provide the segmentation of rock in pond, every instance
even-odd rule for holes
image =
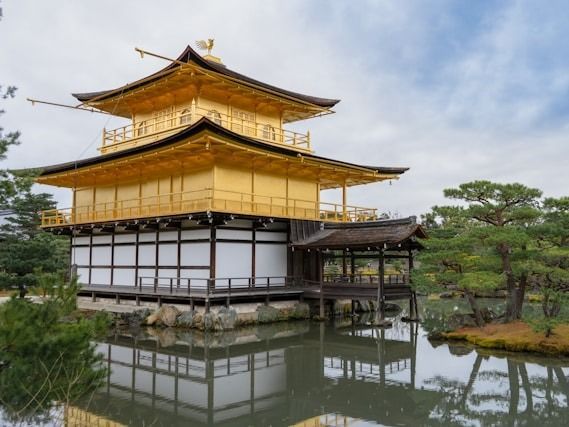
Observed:
[[[176,325],[176,320],[180,312],[176,307],[170,305],[166,305],[161,307],[156,311],[146,318],[146,324],[151,325],[162,324],[170,327]]]
[[[223,307],[219,309],[218,314],[220,324],[223,330],[229,330],[234,328],[237,321],[237,313],[234,307]]]
[[[258,319],[258,323],[268,323],[275,322],[280,320],[280,311],[276,308],[271,306],[265,305],[261,305],[257,307]]]
[[[176,324],[178,327],[187,328],[191,328],[193,327],[195,322],[194,323],[195,313],[192,311],[184,311],[177,317]]]

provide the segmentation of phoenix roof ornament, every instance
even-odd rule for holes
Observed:
[[[212,50],[214,46],[214,39],[209,38],[211,39],[207,39],[207,41],[203,40],[199,40],[195,42],[196,47],[202,50],[207,50],[207,54],[210,55]]]

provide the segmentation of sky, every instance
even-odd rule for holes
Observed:
[[[172,58],[197,39],[215,38],[214,53],[230,68],[270,84],[316,96],[341,99],[333,115],[292,124],[289,128],[304,132],[309,129],[315,154],[361,164],[410,167],[400,180],[349,188],[348,203],[358,206],[375,207],[394,216],[420,215],[432,206],[447,203],[441,191],[475,179],[520,183],[542,189],[547,196],[569,195],[569,143],[569,4],[565,1],[403,1],[310,1],[306,0],[178,1],[144,1],[0,0],[0,84],[18,86],[17,98],[1,102],[0,127],[22,131],[21,145],[12,149],[0,168],[38,167],[97,155],[102,129],[123,126],[124,120],[103,115],[30,104],[27,97],[74,105],[71,93],[109,89],[131,82],[165,66],[164,61],[148,57],[141,59],[133,47],[140,47]],[[54,194],[62,208],[70,206],[70,191],[51,187],[37,188]],[[342,197],[333,191],[322,198],[340,203]]]

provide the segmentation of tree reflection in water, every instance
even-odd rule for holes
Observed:
[[[543,376],[537,374],[530,376],[525,362],[520,359],[524,356],[508,355],[497,356],[477,353],[467,382],[451,379],[438,375],[426,380],[425,384],[438,388],[443,397],[430,416],[433,425],[450,425],[528,425],[569,425],[569,388],[565,374],[561,366],[540,366],[547,374]],[[491,367],[487,370],[482,370],[485,360],[501,358],[506,362],[506,369],[502,370]],[[535,364],[541,365],[546,359],[533,358],[532,363],[535,371]],[[477,382],[483,383],[477,391],[475,386]]]

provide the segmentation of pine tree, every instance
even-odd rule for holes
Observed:
[[[66,270],[68,262],[68,243],[66,239],[43,232],[40,228],[40,210],[52,209],[55,205],[51,195],[44,193],[37,194],[32,191],[33,181],[36,171],[30,170],[16,172],[0,169],[0,212],[3,213],[0,228],[0,289],[13,287],[22,283],[29,285],[37,284],[37,272],[61,272]],[[10,147],[20,144],[20,132],[5,132],[0,126],[0,160],[4,160]],[[8,87],[0,98],[6,100],[13,97],[15,93],[15,87]],[[0,115],[5,112],[0,109]]]
[[[423,218],[432,238],[426,243],[428,248],[419,258],[421,266],[415,273],[415,280],[419,288],[453,285],[464,291],[472,306],[477,319],[481,321],[474,296],[477,291],[483,289],[496,289],[502,286],[509,292],[505,317],[509,321],[521,318],[523,302],[529,278],[536,270],[536,250],[533,231],[541,219],[539,200],[542,194],[540,190],[527,187],[521,184],[501,184],[488,181],[474,181],[443,191],[446,197],[461,202],[456,206],[436,207]]]

